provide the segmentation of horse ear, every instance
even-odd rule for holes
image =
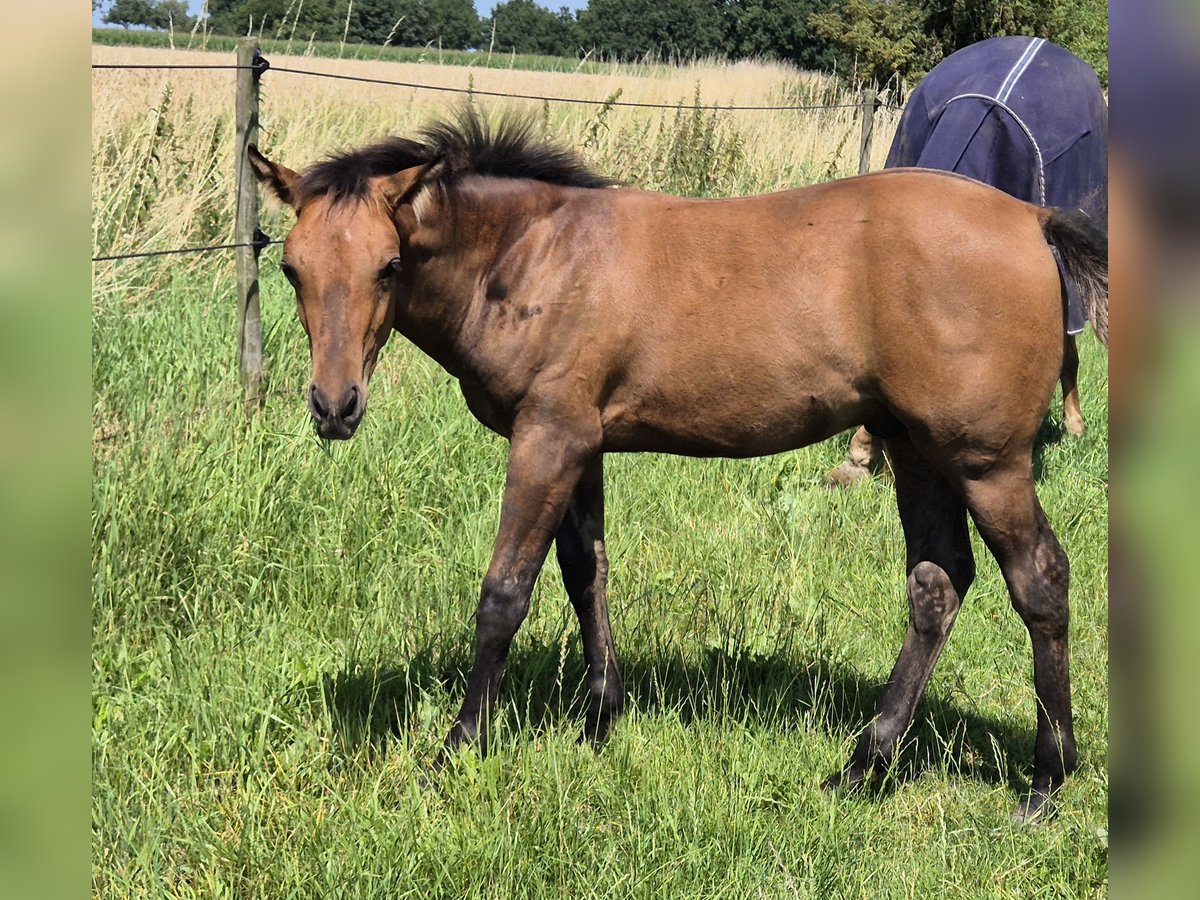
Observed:
[[[426,163],[405,169],[385,179],[383,190],[385,196],[394,210],[403,204],[414,199],[420,189],[434,180],[440,175],[444,166],[444,157],[439,157]]]
[[[295,199],[294,186],[299,176],[296,172],[284,166],[272,162],[262,155],[255,144],[249,144],[247,154],[250,165],[260,183],[264,184],[280,201],[295,208]]]

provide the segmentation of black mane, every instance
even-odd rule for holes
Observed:
[[[541,137],[537,121],[529,116],[507,114],[494,125],[483,119],[472,107],[467,106],[451,121],[435,121],[422,129],[417,140],[392,136],[370,146],[335,155],[303,171],[296,189],[301,205],[314,196],[329,195],[335,202],[362,199],[370,194],[370,179],[391,174],[435,160],[442,161],[436,181],[444,184],[468,174],[520,179],[532,179],[564,186],[594,188],[612,187],[618,182],[593,172],[575,151]]]

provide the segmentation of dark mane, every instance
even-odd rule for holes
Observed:
[[[336,202],[366,198],[370,192],[370,179],[436,160],[443,161],[436,180],[443,185],[470,174],[519,179],[532,179],[558,185],[587,188],[605,188],[618,183],[593,171],[575,151],[542,137],[537,120],[527,115],[506,114],[494,126],[468,105],[451,120],[435,121],[422,129],[417,140],[392,136],[369,146],[335,155],[303,171],[296,189],[300,205],[315,196],[328,195]]]

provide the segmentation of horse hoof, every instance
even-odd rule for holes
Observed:
[[[1049,795],[1039,792],[1035,792],[1023,799],[1011,817],[1012,826],[1018,828],[1037,826],[1046,823],[1055,816],[1055,804]]]
[[[847,460],[829,472],[826,481],[827,486],[831,488],[847,487],[869,477],[871,473],[867,467],[855,464]]]
[[[824,792],[831,793],[837,793],[842,791],[844,787],[844,780],[841,773],[835,773],[824,780],[821,784],[821,788]]]
[[[1073,437],[1081,437],[1085,435],[1086,431],[1086,423],[1081,419],[1067,418],[1064,423],[1066,431]]]
[[[603,738],[589,733],[586,731],[581,732],[576,741],[576,745],[587,747],[598,754],[603,744]]]
[[[830,776],[823,781],[821,786],[824,791],[832,793],[845,794],[853,793],[862,790],[868,781],[863,773],[850,770],[843,770]]]

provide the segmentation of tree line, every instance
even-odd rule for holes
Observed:
[[[472,0],[208,0],[209,26],[216,33],[281,35],[309,39],[511,53],[637,61],[642,59],[685,60],[698,57],[779,59],[806,69],[832,71],[882,83],[895,76],[914,81],[947,54],[983,38],[1004,34],[1036,34],[1063,45],[1090,63],[1107,86],[1107,3],[1102,0],[592,0],[577,13],[564,6],[554,11],[531,0],[504,0],[495,4],[490,15],[479,17]],[[107,0],[106,23],[190,30],[185,0]]]

